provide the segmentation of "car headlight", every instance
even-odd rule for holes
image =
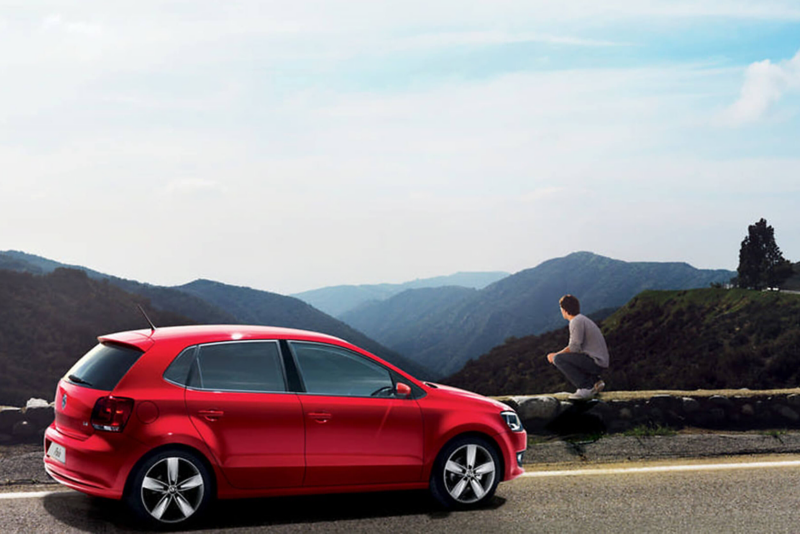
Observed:
[[[513,411],[505,411],[500,414],[511,431],[516,432],[521,432],[525,430],[517,414]]]

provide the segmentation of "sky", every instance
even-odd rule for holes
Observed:
[[[18,250],[152,284],[178,285],[201,277],[286,294],[332,285],[398,282],[465,271],[519,271],[582,249],[626,261],[681,261],[699,268],[737,269],[739,247],[749,225],[766,218],[786,259],[800,262],[800,1],[478,0],[376,0],[210,1],[0,0],[0,250]]]

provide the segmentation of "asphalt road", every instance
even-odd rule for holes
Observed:
[[[313,497],[260,499],[219,503],[198,532],[323,532],[327,533],[378,532],[490,532],[494,534],[522,532],[695,533],[761,533],[800,532],[800,455],[781,455],[765,457],[741,457],[665,463],[630,462],[616,465],[591,465],[581,470],[574,468],[531,471],[531,475],[501,485],[490,507],[470,512],[445,512],[438,508],[424,492],[383,493]],[[0,495],[0,533],[128,532],[137,531],[119,503],[94,498],[52,486],[6,488]],[[45,493],[19,496],[20,491]]]

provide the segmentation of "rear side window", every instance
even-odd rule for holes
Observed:
[[[251,342],[234,342],[204,345],[199,347],[194,365],[189,375],[189,386],[200,389],[251,392],[283,392],[287,391],[278,343],[273,341],[265,342]]]
[[[186,349],[179,354],[165,372],[163,376],[166,380],[182,386],[186,386],[189,379],[189,375],[194,359],[197,347],[193,346]]]
[[[67,372],[65,379],[74,384],[89,388],[107,391],[113,390],[122,378],[130,369],[143,353],[143,351],[130,347],[106,343],[100,343],[86,354]]]

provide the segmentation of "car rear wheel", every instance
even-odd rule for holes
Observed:
[[[469,508],[479,506],[489,501],[494,494],[501,477],[501,463],[495,448],[484,439],[477,436],[465,436],[452,441],[445,446],[438,456],[433,469],[430,486],[433,496],[447,508]]]
[[[138,518],[149,524],[163,527],[172,526],[182,526],[198,518],[207,508],[213,495],[212,480],[204,463],[195,455],[190,452],[176,449],[162,451],[144,461],[135,472],[126,499],[130,508]]]

